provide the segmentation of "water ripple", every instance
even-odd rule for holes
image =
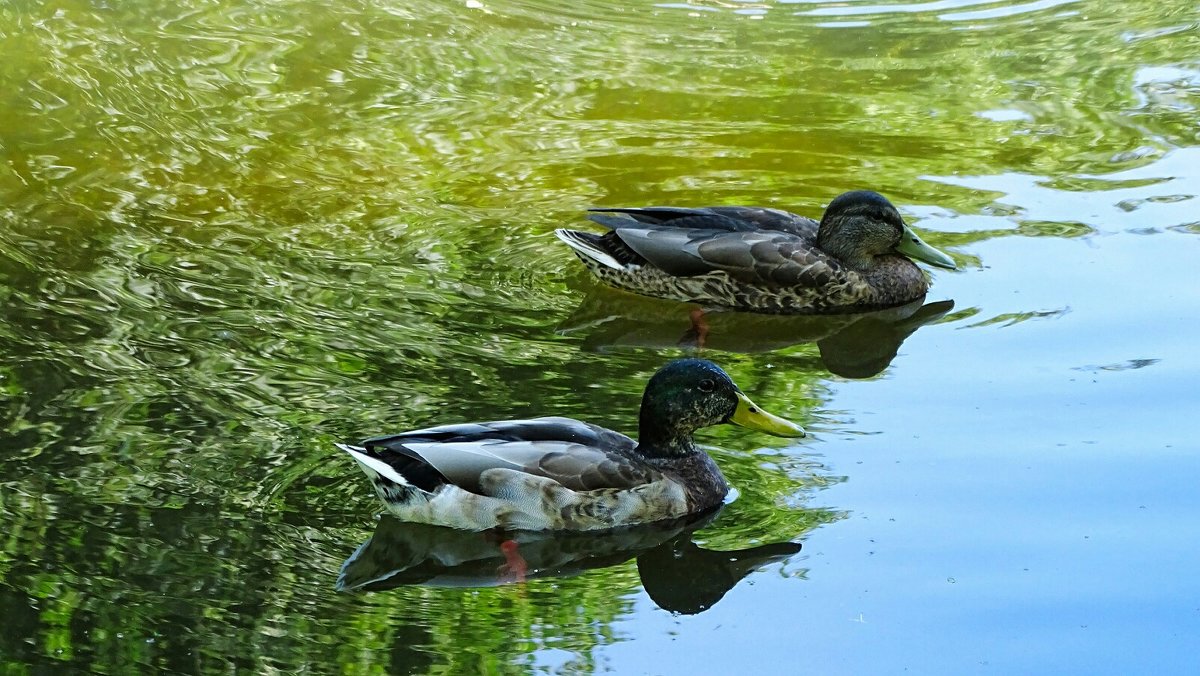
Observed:
[[[968,271],[938,277],[935,287],[980,294],[947,321],[1015,326],[1009,335],[1048,326],[1064,332],[1089,313],[1056,295],[987,294],[967,284],[984,270],[1024,277],[981,257],[1036,242],[1047,267],[1112,230],[1166,235],[1122,238],[1144,244],[1194,240],[1197,202],[1195,8],[1186,2],[1092,3],[1040,2],[551,2],[547,0],[183,0],[176,2],[0,3],[0,278],[0,512],[6,534],[0,604],[18,620],[0,638],[0,653],[44,671],[321,671],[335,655],[349,669],[407,671],[487,672],[529,666],[518,646],[563,647],[590,669],[591,649],[635,605],[636,573],[627,568],[502,595],[414,592],[368,600],[331,595],[332,572],[367,532],[376,502],[332,440],[444,421],[562,414],[632,431],[644,381],[676,348],[590,353],[556,329],[595,284],[549,233],[596,205],[756,203],[817,215],[836,193],[865,186],[883,191],[938,245],[955,246]],[[720,429],[704,437],[742,495],[705,536],[715,543],[793,537],[847,515],[836,507],[811,507],[846,469],[812,460],[823,437],[854,437],[850,415],[820,411],[842,386],[820,367],[816,345],[752,354],[722,353],[719,358],[753,399],[803,422],[826,420],[810,443],[786,446]],[[1161,355],[1135,352],[1086,358],[1099,365]],[[897,366],[863,387],[888,386],[911,357],[901,353]]]
[[[1071,178],[1058,178],[1016,173],[993,176],[932,176],[927,179],[974,190],[1000,193],[996,201],[1017,208],[1010,218],[1027,222],[1036,221],[1047,223],[1081,223],[1088,227],[1088,232],[1146,231],[1160,229],[1174,229],[1194,222],[1197,206],[1200,202],[1200,177],[1193,168],[1200,165],[1200,148],[1184,148],[1170,152],[1153,162],[1134,168],[1103,174],[1080,174]]]

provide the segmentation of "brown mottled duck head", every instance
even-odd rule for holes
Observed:
[[[871,191],[851,191],[838,196],[828,206],[821,221],[816,243],[822,250],[856,270],[866,270],[873,267],[875,256],[897,254],[941,268],[956,269],[954,261],[946,254],[927,244],[905,224],[896,208],[881,194]]]

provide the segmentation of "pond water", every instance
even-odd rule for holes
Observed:
[[[18,0],[0,5],[0,534],[0,663],[6,673],[88,672],[531,673],[1195,673],[1200,667],[1200,443],[1196,439],[1200,283],[1200,9],[1188,1],[948,0],[935,2],[412,0]],[[638,398],[648,376],[669,358],[698,353],[721,364],[756,402],[809,428],[809,438],[784,441],[725,426],[701,435],[738,493],[712,520],[623,536],[523,543],[539,574],[510,585],[494,547],[385,520],[365,478],[333,441],[445,422],[566,414],[634,433]],[[551,234],[593,206],[759,204],[815,216],[840,191],[879,189],[926,239],[958,260],[959,272],[935,271],[927,302],[858,321],[718,315],[703,349],[689,332],[688,307],[603,290]]]

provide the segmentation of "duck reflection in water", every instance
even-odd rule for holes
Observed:
[[[891,363],[905,339],[921,327],[938,321],[953,309],[955,302],[948,300],[925,303],[922,298],[901,306],[863,313],[832,315],[773,315],[706,309],[698,305],[644,297],[603,288],[592,290],[575,312],[557,328],[561,334],[584,334],[583,349],[602,352],[622,348],[677,348],[742,353],[768,352],[803,343],[816,342],[823,366],[833,374],[847,378],[868,378],[879,374]]]
[[[541,578],[574,576],[590,570],[619,565],[635,557],[643,587],[654,602],[667,611],[691,615],[708,609],[749,573],[773,562],[782,561],[802,550],[799,543],[783,542],[730,551],[706,550],[691,540],[693,532],[713,521],[719,509],[693,518],[616,530],[602,535],[543,531],[472,532],[401,521],[385,513],[371,538],[359,547],[343,565],[336,586],[341,591],[381,591],[403,586],[490,587]],[[510,554],[515,545],[520,547],[520,558]]]

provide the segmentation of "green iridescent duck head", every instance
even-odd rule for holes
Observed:
[[[726,423],[730,423],[782,437],[801,437],[806,434],[802,428],[755,405],[720,367],[709,361],[698,359],[680,359],[667,364],[651,378],[644,393],[640,418],[639,441],[643,453],[666,455],[689,451],[694,448],[690,435],[700,428]]]

